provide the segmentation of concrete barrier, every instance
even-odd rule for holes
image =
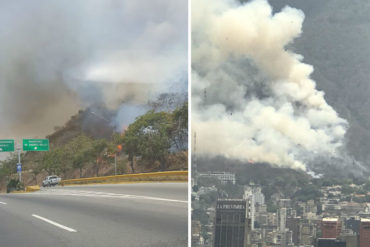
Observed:
[[[161,172],[145,173],[131,174],[111,176],[98,177],[82,178],[76,179],[62,180],[59,184],[63,186],[66,185],[89,184],[98,183],[114,183],[137,182],[188,182],[188,171],[169,171],[167,172]]]
[[[40,190],[40,188],[37,184],[36,186],[27,186],[25,190],[27,192],[32,192]]]
[[[8,193],[13,194],[17,194],[26,193],[26,191],[22,190],[20,191],[11,191]]]

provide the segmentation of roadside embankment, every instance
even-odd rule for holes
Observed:
[[[188,171],[168,171],[166,172],[140,173],[136,174],[131,174],[111,176],[96,177],[84,178],[74,179],[62,180],[60,183],[61,186],[68,185],[88,184],[107,183],[119,183],[142,182],[188,182]]]

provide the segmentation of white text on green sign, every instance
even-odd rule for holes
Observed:
[[[7,140],[0,140],[0,152],[14,152],[15,148],[14,147],[14,140],[10,140],[11,139]]]
[[[47,139],[23,139],[23,151],[49,151],[49,140]]]

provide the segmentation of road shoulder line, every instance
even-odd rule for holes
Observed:
[[[67,227],[67,226],[62,225],[58,223],[43,217],[35,214],[32,214],[32,216],[41,220],[48,223],[65,230],[71,232],[78,232],[75,229]]]

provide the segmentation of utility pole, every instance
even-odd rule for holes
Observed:
[[[194,132],[194,147],[193,152],[194,150],[193,159],[194,159],[193,162],[193,167],[192,171],[194,175],[194,185],[197,185],[198,176],[197,171],[198,173],[197,168],[197,155],[196,151],[197,153],[196,146],[196,132]]]
[[[115,159],[115,175],[117,175],[117,154],[115,151],[115,157],[114,155]]]
[[[19,177],[19,181],[21,182],[22,180],[22,174],[20,173],[22,173],[21,169],[20,172],[18,166],[22,167],[21,166],[21,150],[20,143],[17,147],[18,155],[18,160],[17,169]]]

